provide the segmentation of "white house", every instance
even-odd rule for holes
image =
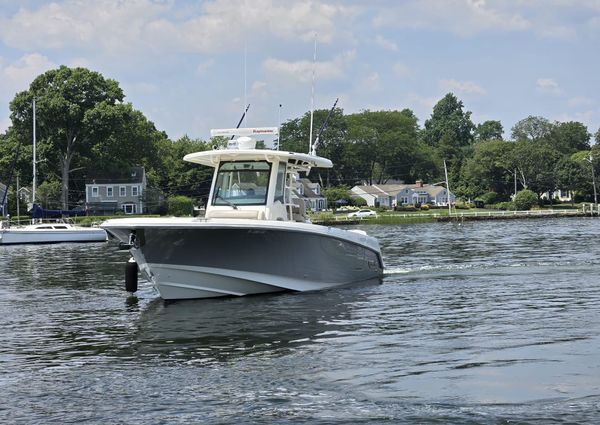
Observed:
[[[417,180],[414,184],[392,184],[366,185],[354,186],[351,190],[353,196],[362,198],[366,201],[368,206],[378,206],[390,208],[402,205],[431,204],[438,206],[447,206],[449,201],[455,203],[455,195],[447,191],[445,187],[436,185],[424,184],[421,180]]]

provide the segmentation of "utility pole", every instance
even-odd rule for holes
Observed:
[[[447,192],[447,200],[448,206],[449,216],[451,216],[451,208],[450,193],[450,189],[449,185],[447,168],[446,164],[446,160],[444,158],[444,167],[446,184]]]
[[[20,220],[20,199],[19,201],[20,194],[19,179],[19,175],[17,172],[16,179],[16,198],[17,216],[17,220]]]
[[[592,176],[593,182],[594,204],[597,205],[597,194],[595,178],[595,174],[594,167],[592,159],[592,155],[590,153],[589,157],[589,161],[591,165]]]

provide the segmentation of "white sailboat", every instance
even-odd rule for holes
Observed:
[[[72,242],[105,242],[107,239],[107,234],[104,229],[93,227],[86,227],[78,226],[65,222],[56,222],[52,223],[36,222],[34,218],[31,224],[23,227],[9,227],[0,229],[0,245],[17,244],[34,244],[49,243]],[[36,178],[36,119],[35,98],[33,101],[33,171],[32,200],[35,204]]]

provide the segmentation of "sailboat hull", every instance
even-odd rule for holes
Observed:
[[[103,229],[95,228],[40,229],[17,228],[0,230],[0,245],[19,244],[41,244],[52,243],[75,242],[105,242],[107,239],[107,234]]]
[[[376,240],[363,234],[304,223],[284,223],[250,220],[215,220],[197,221],[187,226],[145,225],[118,227],[118,220],[112,220],[103,224],[104,229],[126,243],[131,231],[135,230],[135,247],[131,250],[142,271],[146,273],[163,299],[206,298],[224,296],[237,296],[284,291],[312,291],[347,285],[382,277],[383,265]]]

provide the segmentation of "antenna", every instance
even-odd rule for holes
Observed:
[[[336,98],[336,99],[326,118],[322,124],[316,138],[314,143],[310,152],[311,155],[316,156],[316,149],[319,143],[321,135],[325,129],[328,122],[338,102],[339,98]]]
[[[317,33],[315,33],[314,46],[313,65],[312,74],[311,97],[311,108],[310,121],[309,144],[309,148],[308,152],[310,153],[312,150],[312,140],[313,126],[314,104],[314,96],[315,74],[316,61],[317,49]]]

